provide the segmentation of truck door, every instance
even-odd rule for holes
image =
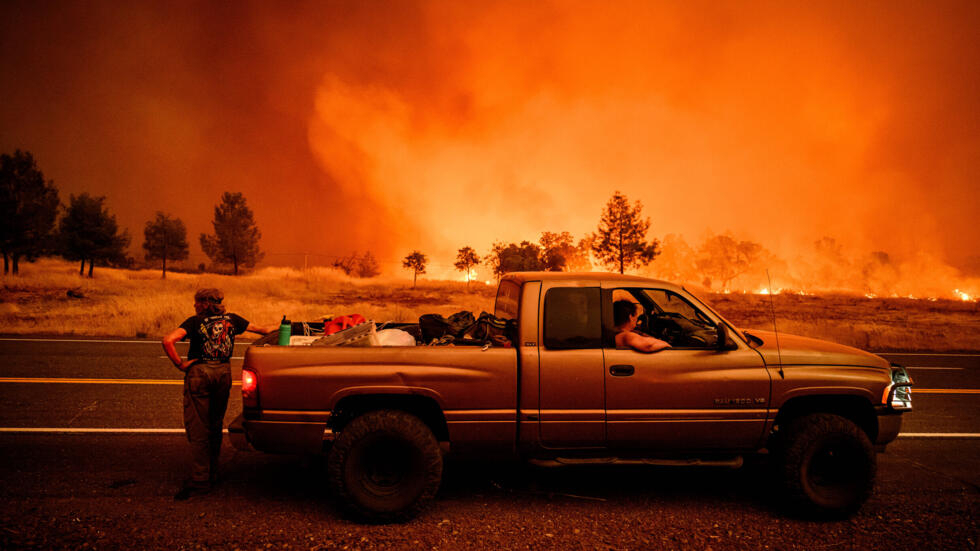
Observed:
[[[603,447],[605,443],[605,402],[603,354],[601,332],[600,287],[586,287],[550,286],[546,281],[541,295],[540,316],[539,425],[542,445],[551,448]]]
[[[734,336],[728,336],[737,349],[718,351],[714,324],[723,322],[711,313],[695,306],[693,301],[678,291],[646,289],[618,289],[611,293],[606,289],[603,305],[604,311],[611,312],[613,299],[634,300],[643,310],[641,317],[648,327],[641,329],[671,343],[673,348],[650,354],[627,349],[617,349],[613,340],[606,338],[604,360],[605,369],[607,440],[609,447],[683,450],[754,449],[762,436],[770,395],[771,377],[759,354]],[[608,314],[606,324],[613,322]]]

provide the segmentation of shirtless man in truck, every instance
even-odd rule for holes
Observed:
[[[670,344],[662,340],[632,331],[637,325],[639,305],[631,301],[623,299],[613,302],[613,314],[616,333],[615,342],[617,347],[624,348],[628,347],[638,351],[651,353],[670,348]]]

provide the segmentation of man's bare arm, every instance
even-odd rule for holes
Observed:
[[[279,329],[277,327],[274,328],[266,326],[261,326],[251,323],[250,322],[246,330],[247,332],[251,332],[264,335],[268,334]]]
[[[186,371],[193,364],[192,360],[183,361],[177,351],[175,344],[184,338],[187,333],[183,328],[178,328],[162,338],[163,349],[168,357],[180,371]]]
[[[647,336],[640,335],[636,333],[630,332],[624,337],[625,344],[638,351],[651,353],[660,351],[666,349],[671,348],[670,344],[662,340]]]

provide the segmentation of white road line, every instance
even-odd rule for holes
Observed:
[[[42,378],[20,377],[0,377],[0,384],[109,384],[117,384],[156,385],[184,385],[183,379],[115,379],[93,378]],[[240,380],[233,379],[232,386],[241,386]]]
[[[980,433],[900,433],[897,437],[916,438],[980,438]]]
[[[29,427],[0,427],[0,433],[87,433],[110,434],[182,434],[186,430],[177,428],[55,428],[43,427],[39,428]],[[228,433],[227,428],[223,432]]]
[[[56,339],[34,338],[0,338],[0,341],[17,342],[56,342],[79,343],[128,343],[151,344],[160,345],[160,340],[108,340],[86,339]]]

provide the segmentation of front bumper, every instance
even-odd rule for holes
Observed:
[[[892,410],[889,408],[880,408],[878,412],[878,434],[874,444],[878,446],[883,446],[891,442],[896,439],[901,430],[902,420],[902,412]]]

